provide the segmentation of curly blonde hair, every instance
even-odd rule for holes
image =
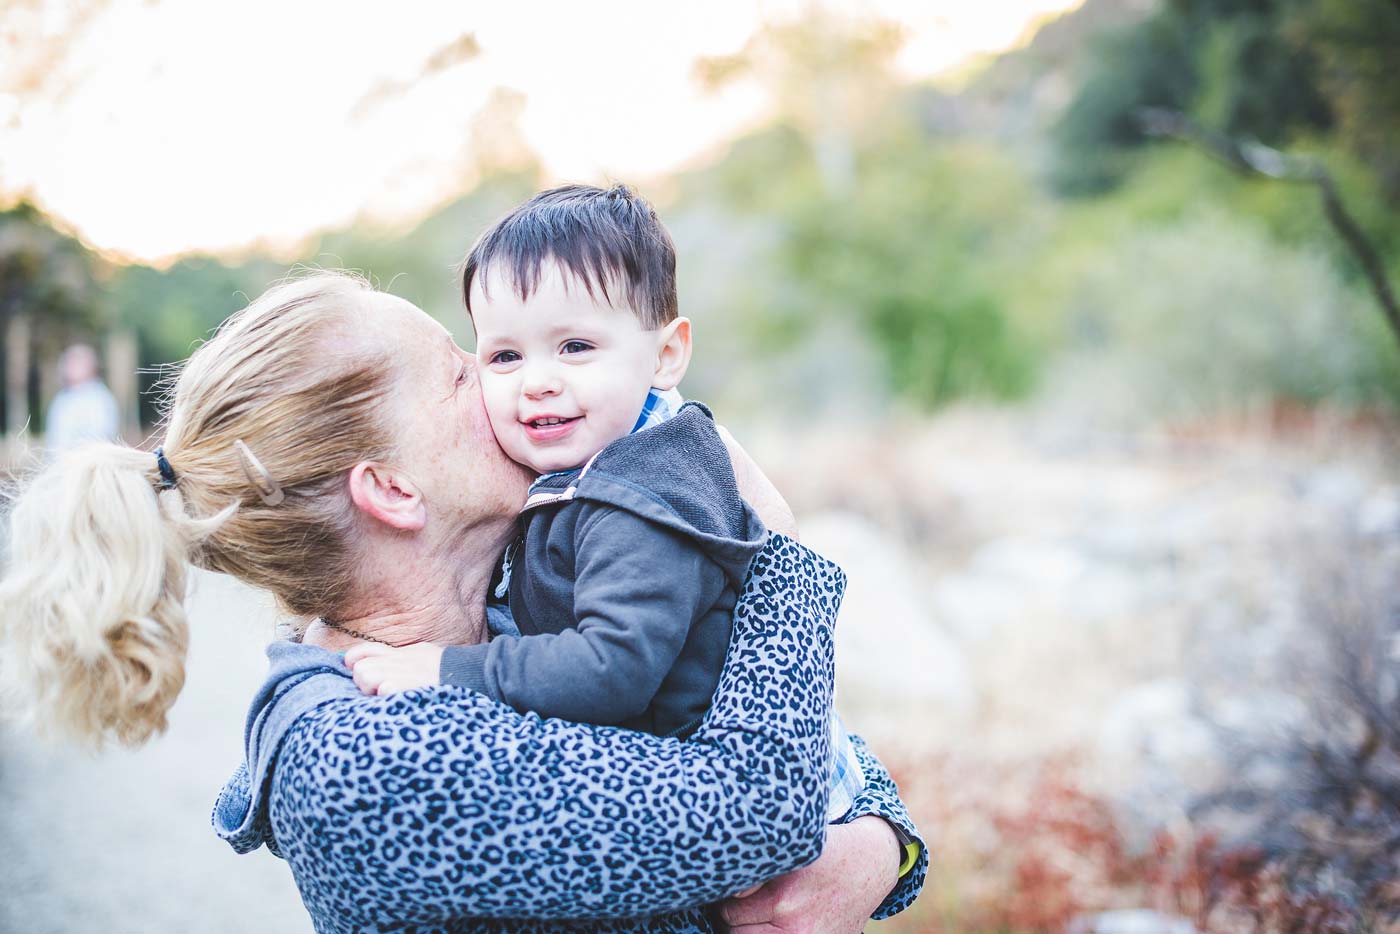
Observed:
[[[358,276],[322,273],[278,284],[231,318],[185,362],[174,381],[162,447],[178,481],[166,489],[154,455],[125,445],[102,443],[76,449],[31,479],[13,501],[9,564],[0,586],[0,630],[8,705],[35,722],[98,746],[109,737],[133,746],[160,732],[183,684],[188,632],[184,601],[187,563],[230,574],[274,594],[284,609],[295,615],[330,614],[347,594],[355,567],[356,514],[347,492],[346,473],[359,460],[389,458],[393,447],[384,404],[394,372],[392,359],[359,337],[379,294]],[[236,448],[242,440],[282,492],[281,501],[271,505],[252,483]]]

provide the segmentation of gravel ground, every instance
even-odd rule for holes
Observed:
[[[191,603],[192,642],[186,687],[172,712],[170,729],[162,738],[137,751],[114,749],[95,755],[11,729],[0,731],[0,836],[5,842],[4,870],[0,872],[0,932],[140,934],[250,932],[304,934],[312,929],[286,865],[264,850],[240,857],[213,835],[208,817],[218,789],[239,762],[244,712],[266,665],[261,649],[272,632],[272,609],[254,593],[225,578],[205,574],[197,580]]]

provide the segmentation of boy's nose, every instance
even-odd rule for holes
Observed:
[[[556,376],[546,368],[532,368],[524,374],[522,382],[522,392],[529,398],[539,398],[557,394],[560,389],[560,383]]]

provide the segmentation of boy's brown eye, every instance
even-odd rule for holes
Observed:
[[[591,349],[591,345],[586,342],[577,340],[573,340],[564,343],[561,348],[564,353],[581,353]]]

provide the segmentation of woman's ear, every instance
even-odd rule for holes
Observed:
[[[375,462],[366,461],[354,465],[349,476],[350,495],[355,506],[366,515],[394,529],[405,531],[419,531],[426,525],[426,509],[421,493],[411,479],[401,472]]]
[[[692,351],[690,322],[688,318],[678,317],[661,329],[658,338],[657,362],[652,387],[664,391],[674,389],[680,382],[688,367]]]

